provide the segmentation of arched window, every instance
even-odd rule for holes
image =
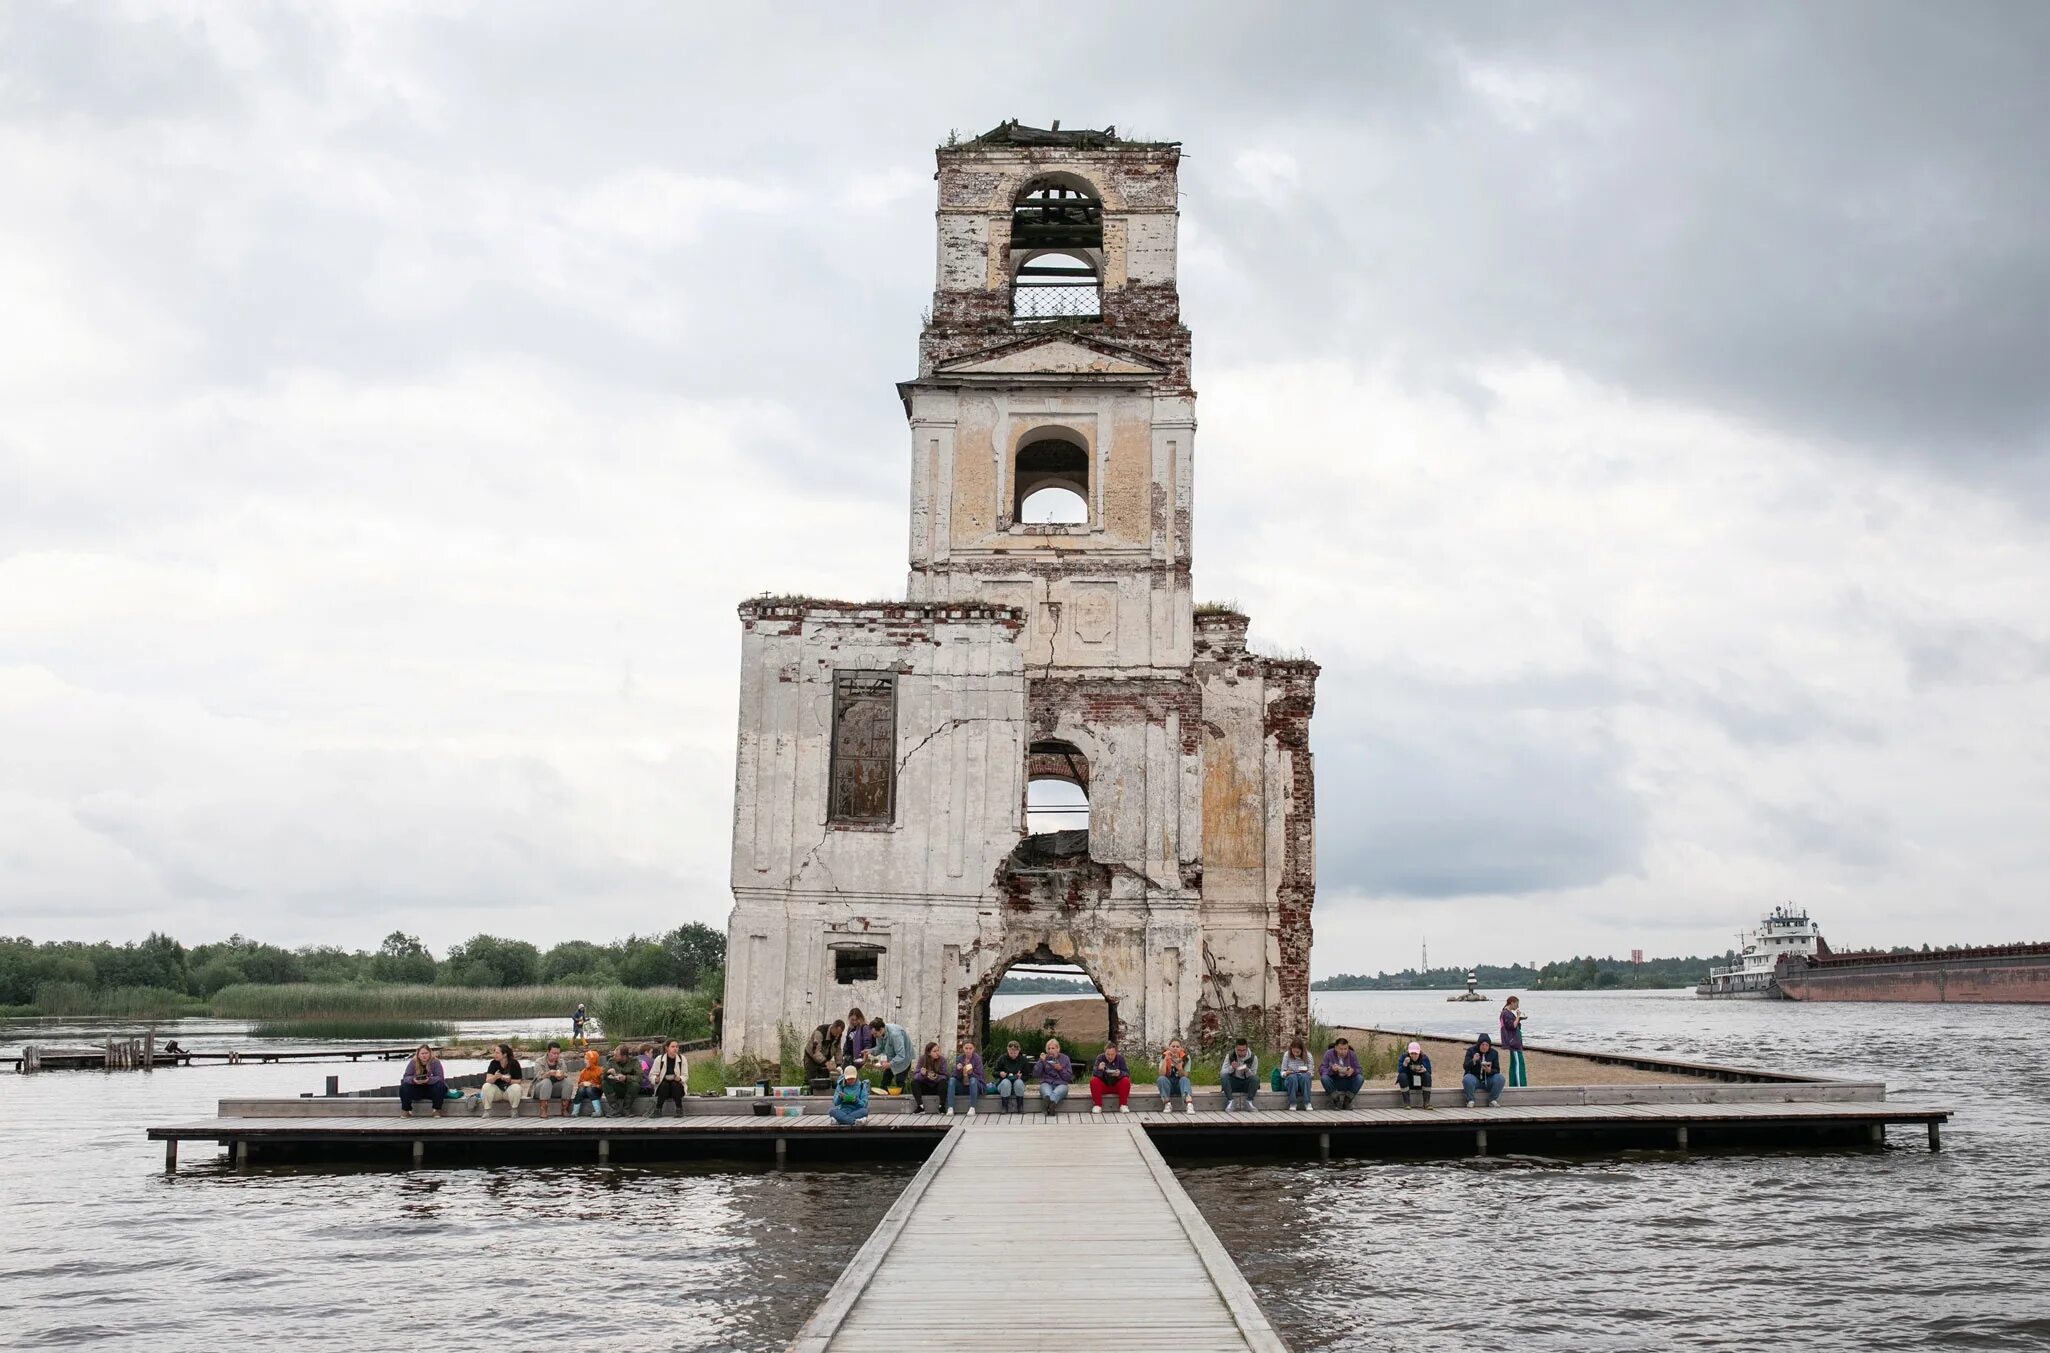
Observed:
[[[1062,435],[1038,436],[1020,448],[1015,462],[1013,520],[1025,524],[1080,524],[1089,522],[1089,456],[1085,446]]]
[[[1027,833],[1033,835],[1067,832],[1087,832],[1089,824],[1088,796],[1084,787],[1071,779],[1035,778],[1027,783]]]
[[[1022,325],[1098,319],[1101,314],[1101,266],[1103,247],[1101,204],[1093,187],[1075,174],[1053,174],[1029,182],[1013,202],[1010,246],[1012,267],[1014,324]]]

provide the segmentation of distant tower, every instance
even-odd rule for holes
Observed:
[[[1072,961],[1105,993],[1121,1036],[1146,1045],[1260,1025],[1276,1036],[1307,1032],[1315,795],[1307,736],[1318,666],[1248,653],[1245,616],[1223,609],[1196,614],[1190,584],[1195,396],[1176,283],[1178,146],[1119,140],[1113,131],[1044,131],[1012,123],[938,152],[937,281],[915,378],[899,386],[912,436],[908,604],[861,605],[807,600],[745,603],[726,1051],[773,1051],[778,1020],[806,1027],[855,1007],[902,1022],[920,1039],[980,1036],[1000,977],[1017,962]]]

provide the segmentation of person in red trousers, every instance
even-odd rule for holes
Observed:
[[[1116,1045],[1107,1045],[1092,1065],[1090,1089],[1093,1106],[1092,1113],[1102,1114],[1105,1095],[1115,1096],[1120,1112],[1129,1112],[1128,1101],[1132,1085],[1128,1067]]]

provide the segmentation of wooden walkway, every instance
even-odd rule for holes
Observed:
[[[1030,1353],[1068,1353],[1077,1348],[1204,1353],[1287,1353],[1242,1277],[1132,1115],[1042,1118],[1036,1115],[980,1117],[957,1122],[857,1255],[792,1345],[792,1353],[850,1353],[995,1348]],[[1059,1299],[1042,1302],[1026,1294],[1007,1307],[991,1307],[992,1275],[1030,1274],[1019,1292],[1054,1291]],[[1103,1223],[1073,1228],[1077,1203]],[[1045,1235],[1071,1232],[1070,1242],[1047,1247]],[[1059,1190],[1040,1187],[1057,1175]]]

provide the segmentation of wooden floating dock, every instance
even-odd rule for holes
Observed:
[[[1723,1146],[1854,1145],[1883,1143],[1887,1126],[1923,1127],[1934,1150],[1952,1110],[1940,1107],[1816,1099],[1812,1101],[1502,1105],[1494,1108],[1357,1108],[1346,1110],[1099,1114],[1071,1104],[1060,1114],[983,1114],[973,1118],[898,1112],[877,1112],[859,1126],[841,1127],[820,1112],[784,1117],[713,1113],[627,1118],[478,1116],[459,1106],[440,1119],[358,1111],[322,1112],[319,1100],[253,1101],[223,1101],[231,1115],[147,1129],[149,1139],[167,1144],[166,1168],[174,1170],[181,1142],[208,1141],[228,1147],[237,1164],[367,1162],[453,1164],[466,1161],[643,1162],[755,1156],[819,1161],[901,1154],[922,1149],[955,1127],[1002,1130],[1006,1141],[1024,1131],[1060,1140],[1064,1131],[1111,1122],[1139,1126],[1170,1149],[1204,1154],[1431,1155],[1524,1152],[1570,1153],[1633,1148],[1696,1150]]]
[[[1079,1346],[1189,1353],[1287,1353],[1248,1285],[1133,1116],[1082,1114],[1045,1120],[1030,1114],[955,1119],[953,1127],[856,1255],[791,1346],[792,1353],[853,1353],[992,1348],[1031,1353],[1065,1353]],[[1063,1312],[1079,1311],[1086,1338],[1078,1345],[1072,1316],[1044,1322],[1036,1304],[995,1313],[987,1306],[990,1274],[1031,1270],[1034,1286],[1057,1290]],[[1046,1246],[1042,1237],[1070,1223],[1077,1196],[1114,1219],[1118,1261],[1108,1264],[1100,1247],[1080,1244]],[[972,1316],[953,1314],[954,1293],[971,1293]],[[1058,1175],[1059,1190],[1026,1188],[1028,1181]],[[1056,1130],[1061,1123],[1094,1130]]]

